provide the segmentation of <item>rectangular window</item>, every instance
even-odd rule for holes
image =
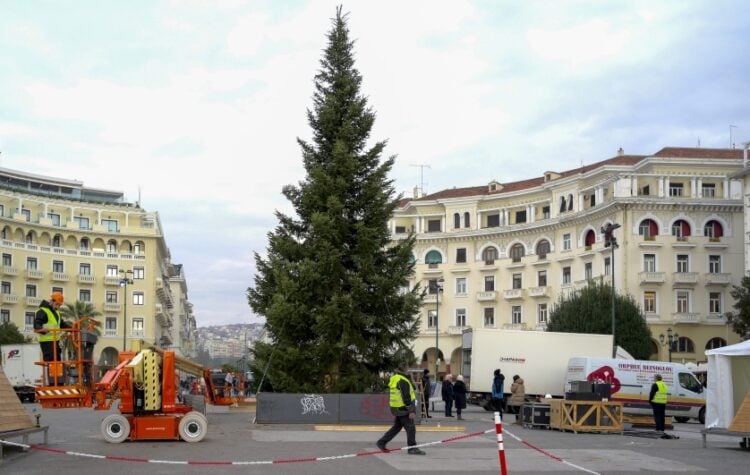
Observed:
[[[440,291],[442,291],[442,283],[437,279],[429,279],[428,282],[428,294],[434,295],[436,294]]]
[[[571,234],[567,233],[563,235],[563,250],[570,250],[571,248]]]
[[[460,309],[456,309],[456,318],[455,323],[457,327],[465,327],[466,325],[466,309],[464,308],[458,308]]]
[[[494,291],[495,289],[495,277],[490,275],[491,276],[485,276],[484,279],[484,291],[488,292],[490,291]]]
[[[26,312],[25,315],[25,330],[28,331],[33,331],[34,321],[35,317],[35,313],[33,312]]]
[[[669,186],[669,196],[672,197],[679,197],[683,196],[683,184],[681,183],[670,183]]]
[[[709,258],[709,273],[721,273],[721,256],[719,255],[710,255]]]
[[[105,320],[105,330],[109,330],[114,331],[117,329],[117,318],[115,317],[107,317]]]
[[[4,215],[4,205],[1,205],[0,203],[0,217],[3,217]]]
[[[106,291],[106,303],[118,303],[118,292],[116,291]]]
[[[543,270],[538,272],[538,285],[539,287],[543,287],[547,286],[547,270]]]
[[[33,298],[37,297],[37,288],[35,284],[27,284],[26,287],[26,294],[25,292],[26,297],[33,297]]]
[[[405,234],[406,232],[406,227],[404,226],[395,226],[395,233],[398,234]]]
[[[136,305],[144,305],[144,293],[142,292],[133,292],[132,296],[133,296],[132,304]]]
[[[715,184],[711,183],[705,183],[703,184],[702,185],[702,196],[711,198],[715,197],[715,191],[716,189]]]
[[[427,225],[427,232],[440,232],[441,230],[441,220],[437,219],[438,220],[428,220]]]
[[[29,270],[37,270],[38,268],[38,262],[37,258],[33,257],[27,257],[26,268]]]
[[[520,305],[516,305],[511,307],[512,323],[515,324],[521,324],[522,322],[522,314],[521,307]]]
[[[515,289],[521,289],[522,287],[522,274],[520,273],[514,273],[512,276],[512,288]]]
[[[526,223],[527,219],[527,214],[525,210],[523,211],[517,211],[516,214],[516,218],[515,223],[518,224]]]
[[[64,265],[63,261],[54,260],[52,264],[52,271],[55,272],[60,273],[64,272]]]
[[[48,217],[51,221],[53,226],[60,226],[61,222],[60,217],[60,215],[55,213],[48,213]]]
[[[143,280],[145,277],[145,269],[142,267],[133,267],[133,280]]]
[[[537,305],[538,311],[538,322],[541,324],[546,324],[548,321],[548,304],[546,303],[541,303]]]
[[[487,227],[499,227],[500,223],[500,215],[498,214],[487,215]]]
[[[83,263],[79,264],[79,274],[82,275],[91,275],[91,268],[90,264],[86,263]]]
[[[428,328],[436,328],[437,322],[437,313],[433,310],[429,310],[427,313],[427,322]]]
[[[467,294],[467,279],[462,277],[463,278],[456,278],[456,294],[463,295]]]
[[[79,229],[89,230],[90,229],[89,218],[83,217],[74,217],[74,222],[78,224]]]
[[[689,291],[685,290],[676,290],[676,313],[689,313],[690,309],[690,296]]]
[[[494,308],[492,307],[486,307],[483,309],[484,321],[484,326],[487,327],[494,327],[495,325]]]
[[[63,294],[64,292],[63,288],[59,287],[52,287],[51,292],[52,293],[59,293]]]
[[[643,254],[643,272],[656,272],[656,254]]]
[[[116,220],[107,219],[103,219],[102,218],[101,223],[105,228],[108,232],[119,232],[118,225],[118,221]]]
[[[3,253],[2,256],[2,262],[3,266],[12,266],[12,256],[11,254]]]
[[[644,291],[643,296],[643,305],[645,313],[656,313],[656,291]]]
[[[80,289],[79,291],[79,295],[78,300],[85,302],[91,302],[91,291],[88,289]]]
[[[542,218],[545,219],[549,219],[550,217],[550,207],[548,206],[544,206],[542,209]]]
[[[119,275],[119,270],[117,265],[107,265],[106,270],[106,276],[109,277],[118,277]]]
[[[609,257],[605,257],[604,262],[604,275],[610,275],[611,273],[611,258]]]
[[[144,319],[140,317],[136,317],[132,319],[132,330],[135,331],[143,331],[144,329]]]
[[[709,314],[721,314],[722,312],[721,297],[721,293],[717,292],[709,292]]]
[[[565,267],[563,268],[562,279],[562,283],[565,284],[570,284],[571,282],[571,268],[569,267]]]
[[[6,309],[2,309],[1,311],[0,309],[0,323],[9,323],[10,321],[10,311]]]
[[[466,263],[467,259],[467,257],[466,248],[458,248],[456,251],[456,263]]]
[[[584,279],[587,280],[591,280],[593,277],[593,271],[592,266],[594,265],[590,262],[586,262],[584,266]]]
[[[21,213],[26,221],[31,221],[31,211],[27,209],[21,209]]]
[[[680,273],[684,273],[689,272],[689,256],[685,254],[678,254],[676,257],[676,272]]]
[[[11,294],[11,283],[7,281],[2,281],[1,285],[0,283],[0,288],[2,292],[2,294]]]

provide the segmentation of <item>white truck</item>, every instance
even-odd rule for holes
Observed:
[[[40,386],[42,381],[42,366],[34,364],[42,359],[39,344],[35,343],[26,343],[24,344],[9,344],[0,346],[1,359],[2,369],[19,398],[22,402],[27,401],[34,402],[35,398],[35,390],[36,386]]]
[[[566,378],[566,384],[576,381],[596,382],[609,384],[611,389],[610,400],[623,402],[625,413],[647,415],[652,415],[649,397],[655,374],[660,374],[668,388],[668,397],[666,411],[666,416],[673,416],[677,422],[686,422],[691,418],[698,419],[702,425],[705,420],[705,394],[704,389],[689,367],[683,364],[658,361],[630,360],[590,357],[574,357],[569,360]]]
[[[608,357],[612,355],[613,343],[612,335],[589,334],[477,328],[464,331],[462,346],[463,365],[462,373],[466,379],[468,374],[469,401],[480,404],[490,400],[494,369],[500,369],[505,377],[504,391],[507,395],[510,391],[513,376],[517,374],[523,378],[527,396],[564,396],[567,361],[573,356],[597,356]]]

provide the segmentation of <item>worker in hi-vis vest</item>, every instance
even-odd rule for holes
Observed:
[[[657,432],[664,432],[665,428],[665,411],[667,402],[668,388],[666,384],[664,383],[660,374],[656,374],[650,391],[649,400],[653,410],[653,415]]]
[[[71,326],[61,318],[59,311],[60,307],[64,304],[64,298],[62,293],[58,292],[53,292],[50,298],[50,301],[42,300],[38,310],[35,315],[34,324],[34,329],[35,333],[39,334],[38,338],[44,361],[61,361],[61,349],[62,343],[60,340],[62,333],[58,331],[51,331],[63,328],[70,328]],[[52,385],[54,379],[50,374],[48,384]]]
[[[395,418],[393,425],[376,443],[377,447],[382,451],[386,451],[386,445],[404,428],[407,436],[408,454],[417,455],[425,455],[424,451],[417,447],[412,447],[416,445],[416,430],[414,421],[416,417],[416,399],[414,386],[407,373],[406,365],[402,363],[389,380],[389,403],[390,409]]]

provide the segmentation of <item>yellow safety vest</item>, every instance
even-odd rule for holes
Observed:
[[[652,402],[659,404],[667,404],[667,398],[668,388],[666,384],[662,381],[656,381],[655,383],[657,387],[657,391],[653,397]]]
[[[55,312],[50,309],[46,307],[40,307],[47,315],[47,323],[43,327],[51,331],[47,332],[49,333],[39,335],[38,340],[40,342],[49,342],[59,340],[60,333],[52,330],[59,330],[60,327],[58,317]]]
[[[389,381],[390,395],[389,406],[392,408],[402,408],[406,406],[405,402],[403,400],[400,389],[398,387],[398,383],[402,380],[406,381],[409,385],[410,395],[412,401],[416,400],[414,387],[411,381],[407,378],[399,374],[394,374]]]

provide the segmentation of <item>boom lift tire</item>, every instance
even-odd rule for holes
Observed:
[[[207,433],[207,429],[208,423],[206,418],[203,414],[193,411],[191,411],[181,418],[178,429],[179,434],[181,439],[187,442],[192,443],[201,441]]]
[[[101,422],[101,433],[106,441],[112,443],[120,443],[124,441],[129,437],[131,428],[128,419],[121,414],[110,414]]]

